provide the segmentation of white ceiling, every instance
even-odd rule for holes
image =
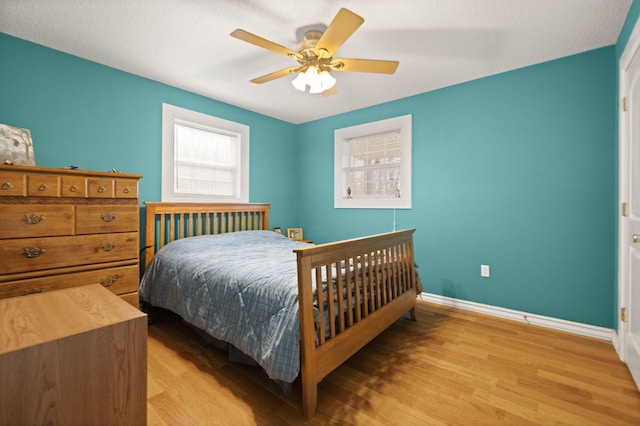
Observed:
[[[631,4],[630,0],[270,0],[0,0],[0,31],[4,33],[273,117],[296,124],[354,110],[557,58],[615,44]],[[395,60],[401,62],[395,75],[336,72],[338,95],[326,97],[296,91],[290,83],[292,75],[261,85],[250,83],[250,79],[294,65],[295,61],[228,36],[234,29],[241,28],[294,50],[297,44],[296,29],[313,24],[328,24],[342,6],[366,18],[365,22],[337,52],[338,57]]]

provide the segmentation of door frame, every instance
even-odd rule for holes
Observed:
[[[621,360],[626,363],[627,335],[627,322],[622,321],[621,309],[627,307],[629,302],[629,253],[628,249],[630,241],[629,229],[630,229],[628,218],[623,214],[622,207],[623,203],[628,203],[630,164],[628,153],[630,148],[630,135],[629,118],[624,110],[624,100],[629,91],[629,85],[627,79],[627,72],[632,60],[636,54],[640,55],[640,18],[635,24],[631,35],[619,60],[619,95],[617,104],[619,129],[618,140],[618,204],[617,208],[618,220],[618,303],[617,310],[618,322],[617,332],[614,336],[613,344]]]

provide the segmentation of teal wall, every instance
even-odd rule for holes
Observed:
[[[615,135],[615,47],[604,48],[309,123],[300,126],[300,162],[304,167],[298,208],[304,233],[317,242],[392,230],[393,210],[333,209],[333,129],[411,113],[413,117],[413,209],[396,211],[397,228],[415,228],[416,259],[426,292],[605,327],[614,326],[615,244],[616,142]],[[490,264],[491,278],[480,278],[480,264]]]
[[[393,210],[333,210],[333,129],[406,114],[413,114],[413,209],[395,211],[396,228],[415,227],[416,259],[427,292],[589,324],[612,328],[616,322],[616,137],[616,45],[296,126],[1,34],[0,53],[12,61],[0,61],[0,122],[32,129],[38,165],[58,168],[74,163],[86,169],[107,170],[112,168],[145,175],[140,185],[142,202],[160,199],[161,106],[164,102],[247,124],[251,129],[251,201],[272,201],[272,226],[303,226],[306,237],[322,242],[392,230],[394,219]],[[480,278],[480,263],[491,265],[491,278]],[[299,170],[273,164],[298,164]]]
[[[296,164],[298,155],[297,130],[294,125],[92,62],[0,33],[0,117],[0,123],[29,128],[32,134],[37,166],[58,168],[77,163],[82,169],[105,171],[115,168],[123,172],[145,175],[140,182],[140,201],[159,201],[161,196],[161,143],[162,102],[242,123],[250,126],[250,202],[272,202],[271,225],[276,226],[295,222],[297,215],[294,195],[296,190],[295,170],[285,167],[274,167],[274,164]]]

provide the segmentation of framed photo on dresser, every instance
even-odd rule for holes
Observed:
[[[287,230],[287,234],[288,238],[295,240],[302,240],[303,238],[303,233],[302,228],[288,228]]]
[[[28,129],[11,126],[4,124],[0,124],[0,163],[20,165],[35,166],[35,159],[32,139],[30,131]]]

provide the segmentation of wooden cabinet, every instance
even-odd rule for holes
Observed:
[[[89,285],[25,297],[6,298],[0,301],[0,425],[146,425],[147,319],[145,315],[99,285]]]
[[[97,283],[102,285],[138,308],[139,256],[139,216],[138,183],[140,175],[8,165],[0,165],[0,298],[32,294],[51,290]]]

